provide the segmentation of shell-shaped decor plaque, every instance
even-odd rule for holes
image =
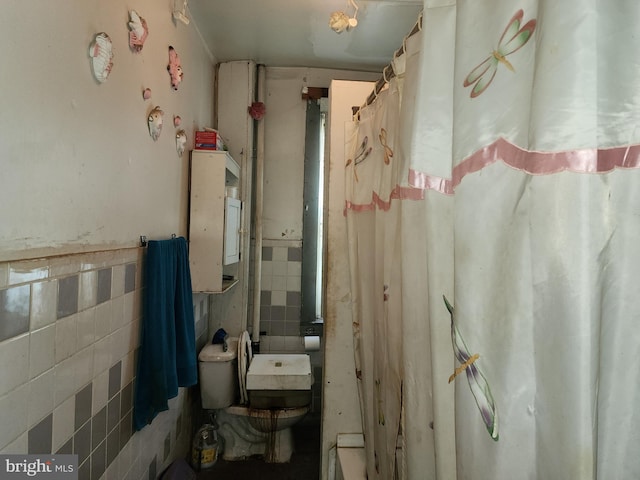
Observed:
[[[153,140],[156,141],[159,137],[161,133],[163,124],[163,118],[164,112],[157,105],[149,114],[147,119],[149,132]]]
[[[97,81],[101,83],[106,81],[112,69],[113,63],[113,48],[111,39],[106,33],[102,32],[97,34],[89,49],[89,54],[92,60],[92,65],[93,73]]]

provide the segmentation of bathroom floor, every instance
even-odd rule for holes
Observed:
[[[260,458],[251,458],[244,461],[227,462],[221,459],[209,470],[197,473],[197,480],[234,480],[255,478],[262,480],[314,480],[320,478],[320,451],[321,447],[320,432],[320,414],[309,414],[298,424],[292,428],[296,450],[293,454],[289,464],[274,464],[266,463]]]

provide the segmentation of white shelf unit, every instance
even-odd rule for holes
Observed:
[[[227,151],[192,150],[191,154],[190,173],[189,256],[193,292],[222,293],[230,288],[238,282],[238,267],[240,260],[240,235],[242,202],[237,198],[240,176],[240,168]]]

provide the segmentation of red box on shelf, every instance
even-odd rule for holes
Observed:
[[[195,148],[205,150],[224,150],[224,144],[218,132],[216,131],[195,131]]]

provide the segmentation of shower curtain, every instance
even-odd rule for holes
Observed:
[[[451,1],[425,0],[421,31],[405,40],[403,55],[394,61],[395,76],[372,104],[362,109],[348,144],[346,207],[350,254],[356,374],[360,388],[368,479],[640,479],[640,458],[635,451],[640,435],[640,294],[640,131],[640,45],[637,22],[640,17],[640,1],[624,0],[613,2],[538,0]]]

